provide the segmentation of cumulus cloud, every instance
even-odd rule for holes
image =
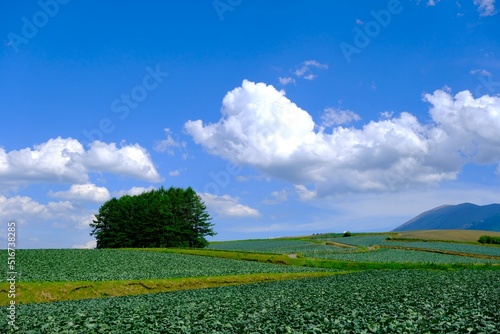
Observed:
[[[208,209],[213,211],[223,217],[254,217],[260,217],[261,213],[257,210],[242,204],[238,203],[238,199],[227,195],[219,196],[208,193],[199,193],[200,196],[206,205]]]
[[[410,113],[404,112],[395,117],[366,123],[360,128],[334,127],[328,132],[315,124],[310,114],[285,97],[285,92],[276,90],[273,86],[244,80],[242,86],[227,93],[222,102],[222,118],[216,123],[204,125],[201,120],[186,122],[185,127],[196,143],[202,145],[208,152],[240,165],[249,165],[261,171],[264,175],[284,179],[295,185],[315,185],[314,191],[320,197],[344,192],[391,191],[406,189],[418,185],[430,185],[455,178],[464,164],[472,162],[483,164],[500,162],[500,98],[487,95],[475,100],[470,92],[464,91],[453,96],[447,91],[441,89],[423,97],[430,105],[431,124],[422,124]]]
[[[147,150],[138,144],[128,145],[117,148],[116,143],[106,143],[94,141],[85,155],[84,164],[91,171],[96,171],[113,173],[153,182],[160,182],[161,178],[152,162],[151,158]]]
[[[110,197],[110,193],[106,187],[99,187],[94,184],[90,183],[83,184],[78,184],[72,185],[70,189],[66,191],[53,192],[49,193],[51,196],[60,198],[68,200],[81,201],[96,202],[98,203],[107,201]]]
[[[35,145],[31,148],[8,151],[0,147],[0,185],[13,186],[37,182],[86,183],[89,178],[88,172],[107,172],[153,182],[159,182],[161,178],[156,169],[147,150],[137,144],[131,145],[125,145],[119,148],[113,143],[108,144],[95,140],[86,151],[81,143],[75,139],[58,137],[41,144]]]
[[[474,5],[478,6],[478,10],[480,14],[480,16],[492,16],[496,14],[497,13],[495,7],[495,0],[474,0]]]

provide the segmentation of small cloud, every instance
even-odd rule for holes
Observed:
[[[304,61],[299,69],[298,69],[293,73],[299,78],[303,77],[307,79],[306,76],[310,77],[311,73],[310,75],[311,68],[316,68],[325,70],[329,68],[327,64],[322,64],[319,62],[315,60],[307,60],[309,61]],[[313,79],[309,79],[307,80],[311,80]]]
[[[361,117],[352,111],[350,110],[343,110],[336,108],[326,108],[322,117],[321,117],[323,126],[326,127],[343,124],[347,124],[352,122],[361,120]]]
[[[489,71],[482,69],[475,69],[470,71],[470,74],[475,75],[477,74],[482,76],[491,77],[492,75]]]
[[[83,245],[73,245],[72,248],[75,249],[92,249],[96,248],[97,244],[96,245],[96,240],[92,240]]]
[[[284,85],[291,84],[295,84],[295,82],[296,82],[294,78],[290,77],[279,77],[279,80],[280,84]]]
[[[283,191],[273,191],[271,194],[273,198],[264,200],[264,204],[268,204],[269,205],[281,203],[287,200],[288,198],[288,192],[285,190],[281,190]]]
[[[296,79],[293,76],[297,78],[302,78],[310,81],[314,80],[318,75],[312,72],[313,69],[325,70],[329,68],[327,64],[323,64],[316,60],[307,60],[302,62],[298,68],[293,71],[291,76],[281,77],[278,78],[281,85],[294,84],[296,83]]]
[[[174,171],[169,171],[169,176],[176,177],[174,176],[179,176],[180,174],[180,170],[172,170]]]
[[[389,113],[389,111],[385,111],[380,113],[381,117],[381,118],[385,119],[389,119],[393,116],[394,112],[390,111]]]
[[[186,142],[180,142],[173,139],[171,130],[169,128],[165,128],[164,130],[167,136],[167,138],[163,140],[159,141],[157,141],[153,149],[157,152],[162,153],[167,153],[170,155],[175,155],[174,148],[185,148],[186,146]]]
[[[128,190],[122,190],[114,192],[113,191],[113,196],[118,198],[127,195],[134,196],[142,194],[142,193],[150,191],[156,189],[152,186],[148,187],[133,187]]]
[[[306,201],[311,200],[315,198],[317,194],[316,191],[312,191],[308,189],[303,185],[295,185],[295,189],[297,193],[297,194],[302,201]]]
[[[359,25],[364,25],[364,22],[362,20],[358,19],[356,19],[356,24]]]
[[[480,16],[492,16],[496,14],[497,12],[495,8],[495,0],[474,0],[474,5],[478,6],[478,10],[480,14]]]
[[[426,4],[428,6],[434,6],[439,2],[441,1],[439,0],[428,0]]]

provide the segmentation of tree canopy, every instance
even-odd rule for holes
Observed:
[[[212,236],[216,234],[212,228],[211,218],[206,211],[206,207],[198,194],[190,187],[186,189],[170,187],[168,190],[161,186],[161,188],[133,196],[127,195],[109,200],[101,206],[90,226],[94,228],[90,234],[96,236],[97,248],[122,248],[131,247],[135,248],[150,247],[193,247],[198,248],[205,247],[208,243],[204,236]]]

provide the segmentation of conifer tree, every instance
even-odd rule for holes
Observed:
[[[205,247],[208,243],[205,237],[215,235],[211,218],[206,211],[206,207],[199,195],[190,187],[186,189],[170,187],[168,190],[163,187],[134,196],[125,195],[118,199],[114,198],[108,201],[101,206],[91,225],[93,229],[91,235],[95,236],[97,241],[97,248],[154,247]]]

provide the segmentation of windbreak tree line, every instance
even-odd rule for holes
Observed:
[[[93,229],[91,235],[96,236],[97,248],[124,248],[131,247],[135,248],[152,247],[193,247],[198,248],[205,247],[208,243],[204,236],[212,236],[216,234],[213,230],[210,216],[206,211],[206,207],[200,197],[192,188],[183,189],[170,187],[168,190],[161,186],[161,188],[133,196],[127,195],[109,200],[101,206],[93,221],[90,225]]]

